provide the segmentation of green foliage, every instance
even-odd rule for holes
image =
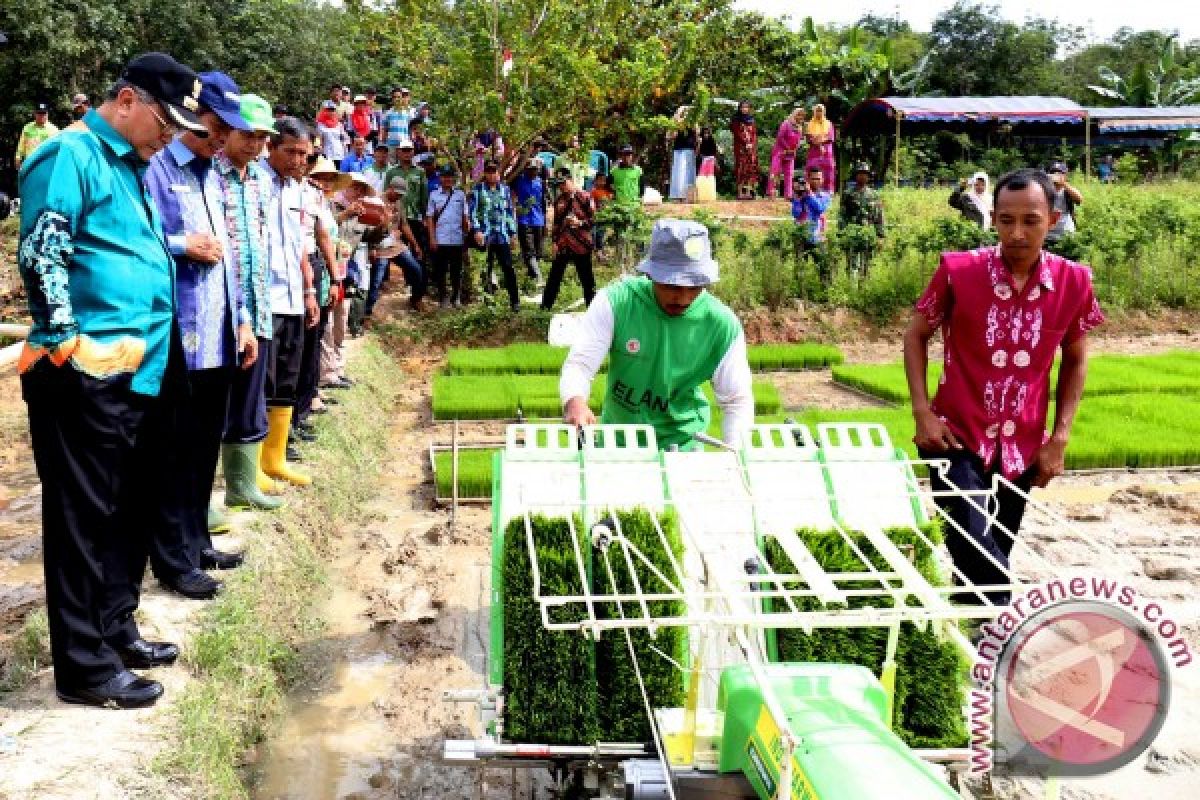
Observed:
[[[597,741],[599,731],[596,665],[593,642],[578,632],[551,632],[542,625],[540,605],[534,598],[534,586],[524,518],[516,518],[506,528],[503,555],[505,734],[511,741],[556,744],[588,744]],[[530,521],[540,572],[542,596],[581,595],[583,590],[571,540],[572,532],[566,519],[533,516]],[[572,621],[573,608],[559,607],[554,621]],[[589,542],[581,541],[578,546],[589,553]]]
[[[599,694],[604,700],[599,706],[600,738],[605,741],[642,742],[651,740],[651,730],[629,652],[629,642],[623,632],[606,633],[596,644],[596,668]],[[685,627],[670,627],[658,630],[654,636],[642,628],[629,631],[632,644],[652,708],[676,708],[684,705],[684,677],[677,667],[659,653],[664,653],[680,665],[687,660],[687,637]],[[647,565],[630,554],[635,568],[631,571],[619,544],[613,544],[607,554],[612,570],[611,578],[606,568],[604,556],[598,553],[593,556],[593,591],[601,594],[631,593],[635,591],[634,574],[643,593],[664,593],[672,590]],[[645,510],[618,513],[619,529],[626,539],[665,575],[674,575],[667,549],[657,532],[653,516]],[[672,513],[660,518],[659,522],[676,563],[682,563],[683,547],[677,519]],[[680,617],[687,611],[684,602],[659,600],[646,603],[650,614],[657,617]],[[618,614],[618,604],[608,603],[598,610],[598,616],[609,618],[636,618],[643,614],[639,603],[623,603]]]
[[[893,728],[909,746],[925,748],[959,747],[965,744],[966,732],[962,710],[965,666],[954,643],[941,640],[932,629],[921,631],[909,623],[902,623],[896,658],[897,666]],[[776,630],[780,661],[852,663],[880,672],[885,657],[888,634],[887,628],[821,628],[807,634],[797,628]],[[854,548],[858,549],[878,571],[891,571],[887,563],[864,535],[854,532],[800,530],[796,533],[826,572],[868,572]],[[909,551],[917,568],[933,585],[944,585],[934,553],[912,529],[896,528],[884,532],[903,551]],[[795,574],[797,570],[775,539],[768,539],[763,550],[772,569],[781,574]],[[892,606],[891,598],[850,597],[849,608]],[[878,589],[881,581],[844,581],[838,585],[847,589]],[[824,606],[814,597],[796,601],[801,610],[816,611]],[[940,542],[940,530],[932,523],[921,530],[934,543]],[[793,583],[788,588],[801,588],[803,584]]]

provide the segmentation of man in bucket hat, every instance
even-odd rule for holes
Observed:
[[[701,387],[711,379],[718,404],[723,412],[722,439],[734,445],[753,421],[753,400],[744,333],[736,315],[705,289],[718,280],[718,264],[712,258],[707,228],[690,220],[660,219],[655,225],[646,257],[638,267],[644,275],[609,286],[598,293],[583,318],[580,333],[565,362],[559,383],[566,423],[577,425],[595,424],[596,418],[587,405],[591,384],[606,355],[609,360],[607,386],[600,422],[608,423],[637,423],[653,425],[659,446],[693,447],[695,434],[706,431],[712,413]]]

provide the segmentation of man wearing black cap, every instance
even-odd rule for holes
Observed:
[[[63,132],[29,155],[21,174],[22,218],[18,264],[26,287],[32,326],[18,365],[29,416],[32,445],[43,492],[42,524],[47,606],[57,696],[67,702],[125,708],[152,705],[163,692],[161,684],[129,672],[129,667],[148,668],[172,663],[179,654],[175,645],[143,641],[134,620],[150,532],[161,526],[161,504],[151,501],[178,464],[167,446],[170,431],[168,410],[178,403],[187,374],[174,317],[172,258],[154,202],[142,186],[147,160],[169,143],[177,129],[205,130],[195,115],[201,86],[195,73],[163,53],[135,57],[100,106],[84,115],[80,129]]]
[[[60,129],[48,120],[49,109],[46,103],[38,103],[34,110],[34,120],[26,124],[23,128],[19,138],[14,161],[14,165],[19,169],[26,158],[41,144],[58,133]]]
[[[176,410],[177,426],[172,447],[182,459],[175,492],[164,501],[177,505],[179,524],[154,532],[150,564],[161,583],[194,600],[211,597],[221,585],[201,570],[238,567],[242,556],[215,550],[209,534],[209,505],[235,368],[249,368],[256,361],[258,342],[252,329],[236,266],[225,258],[229,237],[222,189],[213,168],[213,159],[233,130],[251,130],[239,114],[240,90],[232,79],[220,72],[202,73],[199,118],[207,130],[207,137],[187,130],[151,160],[145,182],[157,205],[175,264],[177,313],[190,387],[186,400]]]

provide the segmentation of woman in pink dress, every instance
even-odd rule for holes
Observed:
[[[837,192],[839,187],[836,182],[836,165],[833,145],[835,137],[834,127],[826,116],[825,108],[821,103],[813,106],[813,116],[806,127],[806,137],[809,146],[806,163],[806,169],[816,168],[823,174],[825,188],[831,192]]]
[[[806,113],[803,108],[797,108],[780,124],[772,152],[767,191],[767,197],[772,198],[777,196],[777,181],[781,176],[784,182],[783,189],[785,198],[790,200],[793,196],[793,180],[796,152],[802,140]]]

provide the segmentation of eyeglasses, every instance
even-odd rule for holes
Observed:
[[[138,99],[151,113],[160,127],[160,132],[174,136],[180,131],[180,127],[172,122],[167,121],[155,110],[152,104],[144,99],[139,97]]]

